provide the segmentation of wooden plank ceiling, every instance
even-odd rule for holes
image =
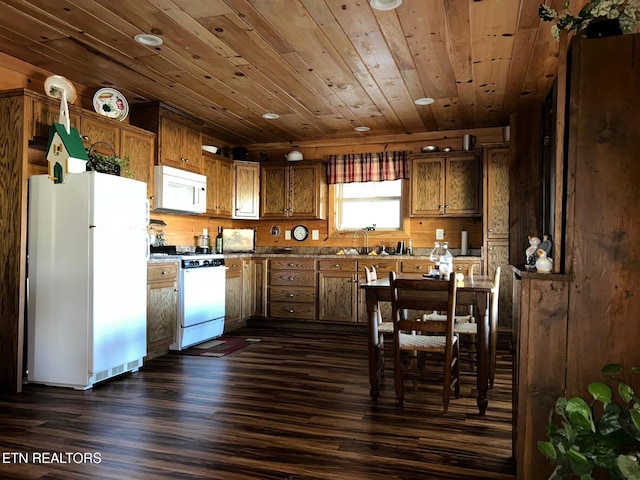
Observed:
[[[158,99],[204,121],[208,131],[226,143],[238,145],[352,137],[362,135],[389,135],[507,125],[510,113],[524,103],[544,98],[557,72],[557,42],[550,37],[549,24],[541,24],[537,15],[539,0],[406,0],[393,11],[374,11],[365,0],[6,0],[0,16],[0,51],[66,78],[93,91],[109,85],[125,94],[131,104]],[[155,33],[165,41],[161,47],[141,46],[132,39],[137,33]],[[436,99],[431,106],[418,106],[413,101],[423,96]],[[281,115],[277,120],[264,120],[261,115],[269,111]],[[369,126],[370,132],[354,133],[355,126]],[[562,0],[546,0],[558,9]]]

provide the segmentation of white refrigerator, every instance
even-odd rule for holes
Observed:
[[[132,179],[94,172],[70,173],[65,183],[55,184],[45,174],[29,178],[27,340],[27,381],[78,389],[89,389],[96,383],[126,372],[137,371],[146,355],[146,272],[149,248],[147,230],[149,210],[146,198],[147,184]]]

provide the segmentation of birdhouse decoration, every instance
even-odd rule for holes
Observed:
[[[82,140],[79,133],[76,128],[71,127],[68,132],[64,125],[55,122],[50,128],[47,149],[48,171],[49,177],[56,183],[63,183],[65,178],[68,173],[80,173],[86,171],[86,163],[88,159]]]

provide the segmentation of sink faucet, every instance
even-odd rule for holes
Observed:
[[[368,234],[366,230],[364,229],[360,229],[362,230],[356,230],[353,235],[352,238],[352,239],[356,239],[355,238],[358,233],[362,233],[364,235],[365,239],[365,254],[367,254],[369,253],[368,244]]]

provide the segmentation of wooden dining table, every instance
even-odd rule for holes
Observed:
[[[473,306],[478,327],[477,338],[477,403],[480,415],[485,415],[488,404],[487,393],[489,386],[489,344],[490,326],[488,309],[493,281],[491,277],[483,275],[474,275],[473,278],[467,278],[458,282],[457,297],[456,305]],[[359,284],[365,293],[368,316],[368,350],[370,395],[374,402],[378,400],[380,381],[382,376],[384,339],[377,326],[381,320],[379,302],[391,302],[391,297],[388,277]],[[421,278],[423,275],[411,274],[399,274],[398,278]]]

